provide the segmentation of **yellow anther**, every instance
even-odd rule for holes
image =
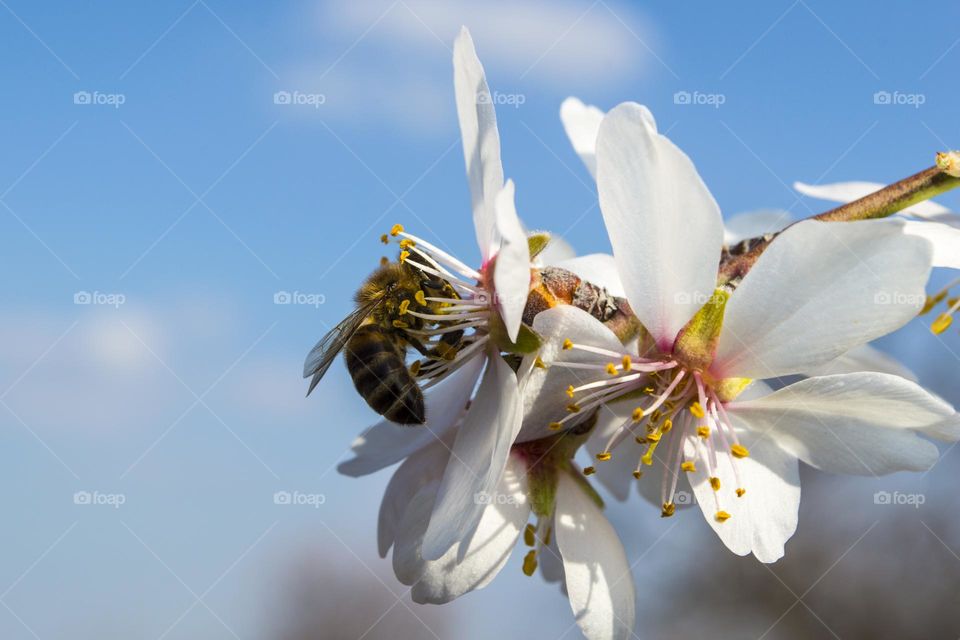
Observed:
[[[613,363],[608,363],[606,366],[606,371],[609,375],[614,376],[618,375],[618,371],[616,367]]]
[[[573,413],[577,413],[581,410],[580,406],[575,403],[570,403],[572,404],[568,404],[566,408],[568,412]]]
[[[407,249],[407,248],[415,246],[415,243],[411,240],[407,238],[403,238],[399,243],[399,246],[403,249]]]
[[[727,512],[722,510],[716,512],[714,517],[718,522],[722,523],[729,519],[732,515]]]
[[[389,239],[387,234],[382,234],[380,237],[380,241],[384,244],[388,244],[389,243]]]
[[[933,296],[927,296],[923,307],[918,315],[923,315],[929,312],[945,298],[948,291],[944,290]]]
[[[536,557],[536,550],[530,550],[525,556],[523,560],[522,569],[523,573],[528,577],[533,575],[536,570],[538,565]]]
[[[410,252],[406,250],[402,250],[399,256],[399,261],[400,263],[404,263],[409,257],[410,256]]]
[[[637,436],[636,435],[635,440],[638,444],[645,444],[648,442],[646,437],[641,436]]]
[[[407,312],[410,305],[410,300],[403,300],[400,304],[398,309],[399,315],[405,315]]]
[[[738,497],[742,497],[746,492],[746,488],[736,488],[736,493]]]
[[[695,417],[699,418],[703,418],[705,415],[704,409],[697,400],[690,405],[689,410]]]
[[[568,397],[573,398],[575,394],[575,390],[573,386],[571,385],[570,384],[566,390],[566,395],[567,393]]]
[[[710,435],[710,431],[709,427],[705,426],[699,426],[696,431],[698,436],[704,439],[708,438]]]
[[[427,303],[425,294],[422,290],[418,290],[415,295],[415,299],[418,304],[422,306],[427,306]]]
[[[417,361],[413,362],[409,368],[411,375],[416,376],[418,375],[421,367],[421,361]]]
[[[629,355],[624,355],[622,359],[622,366],[624,371],[628,371],[632,369],[632,361]]]
[[[398,319],[396,319],[392,321],[392,326],[395,328],[400,328],[404,329],[409,328],[409,327],[408,323]]]
[[[561,429],[563,425],[562,424],[561,422],[550,422],[548,426],[549,429],[555,431]]]
[[[653,443],[659,442],[661,439],[661,434],[655,430],[647,435],[646,440]]]
[[[696,470],[695,463],[692,461],[686,461],[681,464],[681,470],[687,472],[695,472]]]
[[[940,335],[950,327],[953,320],[951,315],[947,313],[941,313],[931,325],[931,331],[936,335]]]
[[[594,474],[596,470],[594,466],[588,466],[583,469],[583,473],[586,477],[587,476]]]
[[[539,356],[537,356],[534,361],[534,365],[536,368],[545,369],[547,368],[547,366]]]
[[[437,344],[435,349],[438,355],[442,358],[449,361],[453,360],[456,356],[457,352],[456,348],[446,343],[441,342]]]
[[[745,447],[739,444],[732,445],[730,450],[732,455],[738,458],[745,458],[749,456],[749,450]]]
[[[672,420],[668,419],[663,422],[661,429],[662,433],[666,433],[670,431],[672,429],[673,425]]]
[[[711,486],[714,491],[719,491],[721,485],[720,480],[718,477],[711,477],[709,480]]]
[[[535,537],[536,529],[532,524],[528,523],[524,530],[524,541],[527,546],[533,547],[536,541]]]
[[[639,470],[634,470],[632,473],[633,477],[638,480],[642,478],[643,474],[643,472]]]
[[[662,505],[661,517],[664,518],[673,516],[675,512],[675,504],[672,502],[667,502]]]
[[[565,339],[562,345],[562,349],[565,350],[569,350],[573,348],[574,346],[573,342],[569,339]]]
[[[651,466],[653,463],[653,452],[654,451],[650,450],[641,457],[641,461],[644,465]]]
[[[399,223],[392,226],[390,231],[390,235],[395,237],[396,236],[404,231],[404,227]]]
[[[649,394],[654,394],[656,390],[652,387],[645,387],[643,390],[644,393]]]
[[[645,413],[642,407],[638,407],[633,410],[632,414],[632,418],[633,422],[640,422],[644,417]]]
[[[602,452],[597,454],[596,455],[596,459],[601,462],[610,460],[612,456],[610,452]]]

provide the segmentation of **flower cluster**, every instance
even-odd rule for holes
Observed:
[[[764,211],[733,218],[726,229],[718,206],[688,157],[662,134],[648,108],[624,102],[608,113],[569,98],[561,108],[561,122],[595,182],[614,255],[573,258],[560,241],[525,231],[514,206],[514,184],[504,179],[494,104],[470,35],[464,28],[454,45],[455,95],[481,262],[471,265],[397,225],[383,239],[400,244],[400,261],[448,284],[448,297],[423,297],[436,311],[402,310],[430,324],[421,337],[457,336],[449,356],[411,365],[425,392],[425,424],[413,428],[382,421],[361,434],[339,471],[357,477],[397,464],[380,507],[378,546],[417,602],[445,603],[491,582],[518,546],[524,547],[521,571],[564,584],[576,621],[586,638],[627,638],[633,632],[635,596],[629,561],[591,482],[597,478],[614,497],[626,499],[633,484],[667,518],[678,510],[677,492],[688,485],[707,521],[730,551],[770,563],[780,558],[797,525],[800,462],[829,472],[873,475],[930,468],[939,454],[931,439],[960,440],[960,419],[952,406],[920,387],[905,369],[868,345],[943,301],[948,306],[933,328],[944,330],[960,301],[947,299],[949,287],[924,301],[932,266],[960,268],[959,218],[930,203],[916,205],[894,218],[837,224],[812,220],[790,224],[788,213]],[[769,243],[748,270],[734,278],[717,277],[741,241],[763,236]],[[811,195],[848,202],[879,186],[854,184],[796,188]],[[586,451],[592,460],[583,468],[574,461]]]

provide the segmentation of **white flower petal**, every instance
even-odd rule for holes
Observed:
[[[723,227],[719,208],[688,157],[669,140],[650,128],[646,108],[634,103],[624,103],[612,110],[602,122],[597,144],[598,186],[601,208],[621,277],[632,309],[663,350],[669,349],[679,331],[713,293],[723,238]]]
[[[925,286],[930,269],[931,243],[903,234],[903,221],[889,220],[831,223],[809,220],[790,227],[768,247],[729,298],[712,371],[720,377],[770,378],[813,370],[852,349],[903,326],[915,316],[925,302]]]
[[[493,101],[485,76],[484,70],[477,56],[469,31],[464,26],[455,42],[454,49],[454,79],[456,102],[472,204],[473,218],[478,244],[485,262],[495,250],[495,231],[496,217],[494,202],[504,183],[504,175],[500,155],[500,143]]]
[[[596,179],[596,141],[601,122],[605,114],[598,107],[586,105],[576,97],[568,97],[561,105],[560,116],[566,133],[575,151],[579,156],[593,178]]]
[[[585,281],[605,289],[612,295],[625,298],[625,292],[613,255],[596,253],[573,258],[554,263],[554,266],[570,271]]]
[[[495,201],[497,234],[500,240],[500,245],[497,253],[493,277],[498,307],[509,337],[512,341],[516,340],[529,292],[530,280],[530,256],[527,238],[516,212],[514,201],[514,184],[509,180],[497,196]]]
[[[803,195],[811,197],[845,204],[859,199],[886,187],[883,183],[859,181],[852,181],[820,185],[811,185],[800,182],[794,182],[794,188]],[[902,213],[910,214],[921,218],[934,219],[941,215],[950,213],[949,209],[933,201],[928,200],[914,205],[903,210]]]
[[[853,349],[830,362],[804,374],[809,377],[865,372],[875,372],[892,374],[916,382],[918,380],[915,374],[904,365],[891,356],[876,348],[869,345],[862,345]]]
[[[484,508],[478,526],[464,549],[451,548],[440,560],[424,561],[423,569],[412,589],[412,599],[418,603],[442,604],[453,600],[468,592],[482,588],[491,582],[508,560],[529,517],[530,509],[527,500],[525,473],[527,467],[520,461],[511,456],[490,503]]]
[[[714,472],[720,480],[720,491],[714,491],[709,483],[710,476],[705,460],[696,460],[696,471],[688,474],[691,487],[706,520],[729,549],[740,556],[753,553],[758,560],[767,563],[774,562],[784,556],[784,545],[796,531],[801,491],[797,457],[781,449],[770,435],[757,432],[740,432],[740,442],[750,450],[749,458],[735,459],[728,455],[718,456]],[[724,522],[719,522],[715,516],[720,509],[732,516]],[[746,490],[743,496],[737,496],[738,487]],[[732,464],[738,465],[735,474]]]
[[[805,379],[759,399],[730,403],[727,410],[756,432],[771,434],[782,448],[810,465],[829,472],[864,475],[878,475],[903,470],[924,471],[937,461],[937,447],[917,435],[914,430],[935,425],[955,414],[953,408],[914,383],[892,375],[868,372]]]
[[[486,371],[476,395],[459,428],[452,449],[452,453],[439,488],[435,506],[424,539],[422,552],[425,559],[438,559],[452,547],[466,538],[470,531],[474,529],[483,512],[482,496],[491,494],[499,481],[506,464],[510,449],[520,428],[522,419],[522,406],[515,374],[498,354],[491,353]]]
[[[745,240],[780,231],[793,222],[790,212],[782,210],[767,209],[741,213],[733,216],[725,222],[724,244],[729,246]]]
[[[933,245],[933,256],[932,260],[933,266],[960,269],[960,228],[936,222],[920,221],[906,221],[905,226],[905,233],[927,239]]]
[[[576,343],[622,352],[623,348],[613,332],[586,312],[572,306],[563,305],[540,312],[535,318],[533,328],[544,340],[538,355],[548,367],[544,369],[529,365],[536,355],[527,356],[520,370],[529,372],[521,382],[521,391],[524,407],[524,427],[517,439],[521,442],[540,438],[554,434],[547,428],[551,422],[558,421],[567,415],[566,407],[571,402],[566,392],[568,386],[581,384],[595,380],[607,375],[602,369],[588,370],[570,368],[559,365],[554,366],[555,362],[606,364],[611,358],[575,349],[565,350],[561,347],[567,338]]]
[[[558,481],[555,521],[555,534],[563,563],[569,600],[578,625],[584,636],[590,640],[626,639],[632,636],[635,620],[635,593],[629,564],[623,547],[615,531],[600,509],[582,489],[567,474],[560,474]]]
[[[353,477],[363,476],[392,465],[443,437],[462,415],[484,364],[486,358],[474,357],[425,396],[426,410],[426,424],[416,426],[403,426],[384,420],[369,428],[356,438],[352,445],[353,458],[338,465],[339,473]]]
[[[416,452],[406,459],[395,471],[388,484],[381,502],[378,519],[378,550],[381,557],[385,557],[395,540],[403,518],[411,502],[423,487],[432,484],[436,485],[440,480],[449,456],[449,443],[437,441],[432,444]],[[447,440],[453,441],[449,436]]]
[[[543,578],[547,583],[565,582],[565,576],[563,564],[563,560],[557,545],[557,537],[554,535],[550,537],[549,542],[538,555],[538,567]]]

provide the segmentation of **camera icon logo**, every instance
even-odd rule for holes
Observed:
[[[686,105],[691,104],[692,99],[691,94],[687,91],[679,91],[674,94],[673,99],[674,103],[678,105]]]
[[[292,297],[290,293],[286,291],[279,291],[274,294],[274,304],[283,305],[291,304],[292,300]]]
[[[273,94],[273,100],[274,104],[282,105],[286,105],[291,104],[292,100],[292,96],[290,92],[286,91],[278,91]]]
[[[81,105],[86,105],[91,104],[92,100],[92,96],[90,92],[86,91],[78,91],[73,94],[73,100],[74,104]]]
[[[891,104],[892,100],[892,96],[890,92],[886,91],[879,91],[873,94],[873,100],[874,104],[881,105],[887,105]]]
[[[292,494],[287,491],[279,491],[274,493],[273,498],[274,504],[281,505],[290,505],[292,502]]]
[[[80,291],[75,293],[73,298],[74,304],[81,305],[87,305],[91,304],[92,300],[92,296],[89,292],[85,291]]]
[[[892,502],[892,494],[887,491],[877,491],[874,495],[874,504],[881,505],[890,505]]]
[[[81,505],[88,505],[92,503],[92,494],[87,491],[79,491],[73,494],[73,500],[74,504]]]
[[[677,491],[674,497],[674,503],[677,505],[688,505],[693,504],[694,498],[692,494],[688,492],[684,491]]]

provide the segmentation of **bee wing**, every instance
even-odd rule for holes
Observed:
[[[313,348],[307,356],[304,365],[303,378],[312,377],[307,395],[308,397],[332,364],[336,357],[382,299],[371,302],[355,310],[329,331]]]

